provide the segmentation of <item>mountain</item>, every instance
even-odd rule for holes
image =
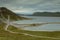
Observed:
[[[9,16],[10,16],[10,20],[27,20],[28,18],[23,17],[19,16],[10,10],[4,7],[0,7],[0,17],[3,18],[7,19],[8,17]]]
[[[60,17],[60,12],[35,12],[34,11],[33,16],[45,16],[56,17]]]

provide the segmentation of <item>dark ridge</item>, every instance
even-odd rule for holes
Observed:
[[[33,16],[42,16],[53,17],[60,17],[60,12],[35,12],[34,11]]]
[[[5,17],[7,20],[9,14],[11,20],[22,20],[29,19],[24,17],[19,16],[15,13],[5,7],[0,7],[0,17],[4,16],[2,17]],[[1,16],[1,15],[2,15],[3,16]]]

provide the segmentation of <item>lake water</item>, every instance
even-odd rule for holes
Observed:
[[[27,24],[38,23],[51,22],[60,22],[60,17],[46,17],[34,16],[24,16],[22,17],[33,18],[32,20],[21,20],[23,21],[19,20],[21,21],[16,21],[16,23],[21,24]],[[33,27],[26,27],[22,28],[25,30],[36,31],[60,31],[60,24],[47,24],[45,25]]]

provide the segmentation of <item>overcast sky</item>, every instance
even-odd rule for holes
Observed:
[[[0,0],[0,7],[3,7],[1,6],[6,7],[11,10],[18,13],[22,12],[29,13],[35,12],[38,11],[59,11],[60,13],[60,0]]]

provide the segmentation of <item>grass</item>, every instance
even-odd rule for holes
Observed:
[[[9,33],[11,32],[6,31],[3,29],[5,25],[6,24],[1,24],[0,27],[0,40],[60,40],[60,39],[53,39],[47,38],[43,38],[33,37],[21,34]],[[34,35],[43,36],[54,37],[58,38],[59,37],[60,38],[60,31],[56,32],[58,31],[54,32],[49,32],[37,31],[29,31],[18,29],[15,27],[11,26],[10,25],[8,29],[15,32],[26,33]]]

